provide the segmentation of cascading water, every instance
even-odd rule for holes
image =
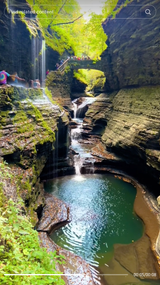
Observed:
[[[81,175],[81,174],[80,170],[83,163],[83,158],[82,160],[81,153],[82,151],[80,143],[77,141],[81,138],[82,126],[83,121],[79,119],[80,120],[76,119],[75,119],[73,120],[77,123],[77,127],[71,130],[71,146],[73,150],[74,150],[76,154],[74,156],[74,161],[75,171],[77,175]]]
[[[76,100],[74,100],[73,102],[72,100],[73,108],[74,119],[76,119],[76,114],[78,107],[76,103],[75,104]]]
[[[32,39],[31,45],[32,53],[32,67],[33,65],[32,74],[32,78],[35,79],[36,79],[36,67],[35,63],[36,53],[36,40],[34,36]]]
[[[97,98],[91,97],[83,97],[82,103],[79,105],[76,111],[76,117],[80,118],[84,118],[86,111],[87,113],[88,107],[88,106],[92,104],[96,99]]]
[[[46,71],[46,53],[45,40],[42,40],[42,86],[44,89],[45,85]]]
[[[45,40],[42,40],[42,68],[41,73],[42,77],[42,81],[43,97],[49,102],[50,102],[51,105],[53,105],[49,98],[48,97],[45,93],[45,86],[46,70],[46,47]]]
[[[90,165],[91,165],[90,169],[90,173],[94,173],[94,160],[91,155],[90,152],[91,151],[87,151],[87,147],[85,146],[81,143],[83,127],[83,119],[81,118],[76,118],[77,110],[82,107],[82,108],[87,104],[94,102],[95,98],[85,98],[81,105],[78,106],[80,107],[77,107],[76,100],[73,101],[74,114],[74,118],[73,120],[76,124],[76,128],[72,129],[71,132],[71,146],[74,151],[75,151],[74,160],[75,171],[77,176],[77,179],[79,179],[81,174],[81,167],[82,167],[84,162],[86,159],[90,161]]]
[[[37,37],[33,37],[32,40],[31,47],[32,51],[31,49],[32,59],[32,67],[33,65],[32,72],[32,78],[33,80],[38,79],[40,78],[41,70],[41,68],[39,58],[39,54],[41,50],[41,39],[40,39]]]
[[[135,188],[130,184],[109,175],[90,174],[84,175],[81,174],[81,169],[86,161],[92,161],[91,166],[91,170],[94,174],[94,166],[93,159],[90,153],[90,147],[82,141],[83,120],[78,118],[73,119],[76,125],[75,129],[71,129],[71,146],[75,153],[74,160],[76,175],[60,177],[45,183],[45,190],[51,193],[55,196],[64,201],[70,206],[70,211],[72,215],[72,221],[68,224],[52,233],[51,238],[60,246],[80,256],[89,263],[93,278],[96,285],[108,284],[106,280],[102,280],[101,275],[116,275],[118,272],[116,266],[112,264],[112,258],[114,255],[114,244],[120,243],[124,244],[128,244],[139,239],[142,235],[143,231],[143,226],[141,221],[133,213],[133,203],[135,198],[136,192]],[[133,280],[128,275],[128,271],[125,271],[128,278],[128,284]],[[113,282],[112,284],[117,284]]]

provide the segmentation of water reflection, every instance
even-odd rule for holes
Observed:
[[[51,192],[60,199],[68,203],[71,209],[72,218],[72,222],[61,229],[57,230],[51,236],[56,243],[65,248],[77,254],[94,266],[102,265],[108,262],[113,255],[113,245],[117,243],[127,244],[140,238],[143,232],[143,225],[141,221],[133,212],[133,205],[136,193],[136,190],[133,186],[110,175],[97,175],[82,175],[79,177],[85,178],[77,182],[76,176],[70,176],[56,179],[46,183],[45,187],[46,191]]]

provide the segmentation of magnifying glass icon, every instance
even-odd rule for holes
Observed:
[[[146,9],[145,12],[146,15],[151,15],[151,10],[150,9]]]

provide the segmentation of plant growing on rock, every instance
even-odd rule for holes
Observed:
[[[56,264],[61,264],[63,261],[63,257],[56,254],[56,252],[51,253],[47,253],[45,248],[40,248],[38,234],[32,227],[29,217],[25,215],[24,206],[22,200],[18,199],[16,205],[10,198],[9,202],[6,198],[3,192],[3,187],[4,189],[6,179],[13,179],[13,175],[10,173],[10,169],[5,163],[1,162],[0,165],[0,235],[0,284],[4,285],[9,284],[35,285],[42,284],[46,284],[61,285],[65,284],[61,277],[57,275],[50,276],[53,274],[60,274],[62,273],[56,270]],[[14,275],[6,275],[9,274],[27,274],[22,276]],[[47,276],[43,276],[40,274],[48,274]],[[41,275],[34,276],[34,274],[39,274]]]

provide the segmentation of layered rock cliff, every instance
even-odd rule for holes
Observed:
[[[43,204],[43,187],[38,182],[42,171],[49,157],[55,148],[58,153],[58,148],[56,148],[56,134],[59,127],[64,135],[61,139],[61,148],[64,142],[66,150],[68,146],[66,145],[68,129],[68,116],[62,108],[46,99],[43,94],[43,90],[29,89],[14,87],[8,87],[4,86],[0,88],[0,126],[1,124],[0,133],[0,157],[9,163],[20,188],[20,194],[29,209],[33,211],[37,209],[39,205]]]
[[[101,159],[102,164],[127,170],[131,174],[146,182],[150,182],[155,192],[154,182],[158,192],[160,173],[160,143],[159,145],[160,134],[159,130],[160,124],[160,119],[159,115],[160,111],[160,90],[159,83],[160,73],[159,62],[160,58],[159,39],[159,29],[160,3],[156,0],[151,3],[147,0],[140,1],[134,0],[118,11],[115,18],[111,16],[103,23],[103,28],[108,37],[107,43],[108,47],[101,56],[103,68],[106,78],[105,88],[109,93],[98,96],[96,101],[89,109],[84,120],[84,137],[89,136],[93,134],[101,138],[102,143],[93,148],[93,153]],[[146,9],[150,9],[151,15],[145,13]],[[126,1],[118,1],[119,5]],[[116,10],[120,7],[117,5]]]
[[[93,148],[93,155],[101,157],[104,165],[115,167],[120,167],[139,177],[141,179],[143,175],[144,180],[150,181],[154,192],[153,184],[159,185],[160,171],[160,86],[148,86],[146,87],[120,89],[122,90],[109,94],[103,94],[97,97],[96,101],[89,107],[84,120],[84,126],[85,130],[84,135],[94,135],[102,136],[101,139],[103,144],[103,148],[101,144]],[[107,155],[109,153],[114,155]]]

